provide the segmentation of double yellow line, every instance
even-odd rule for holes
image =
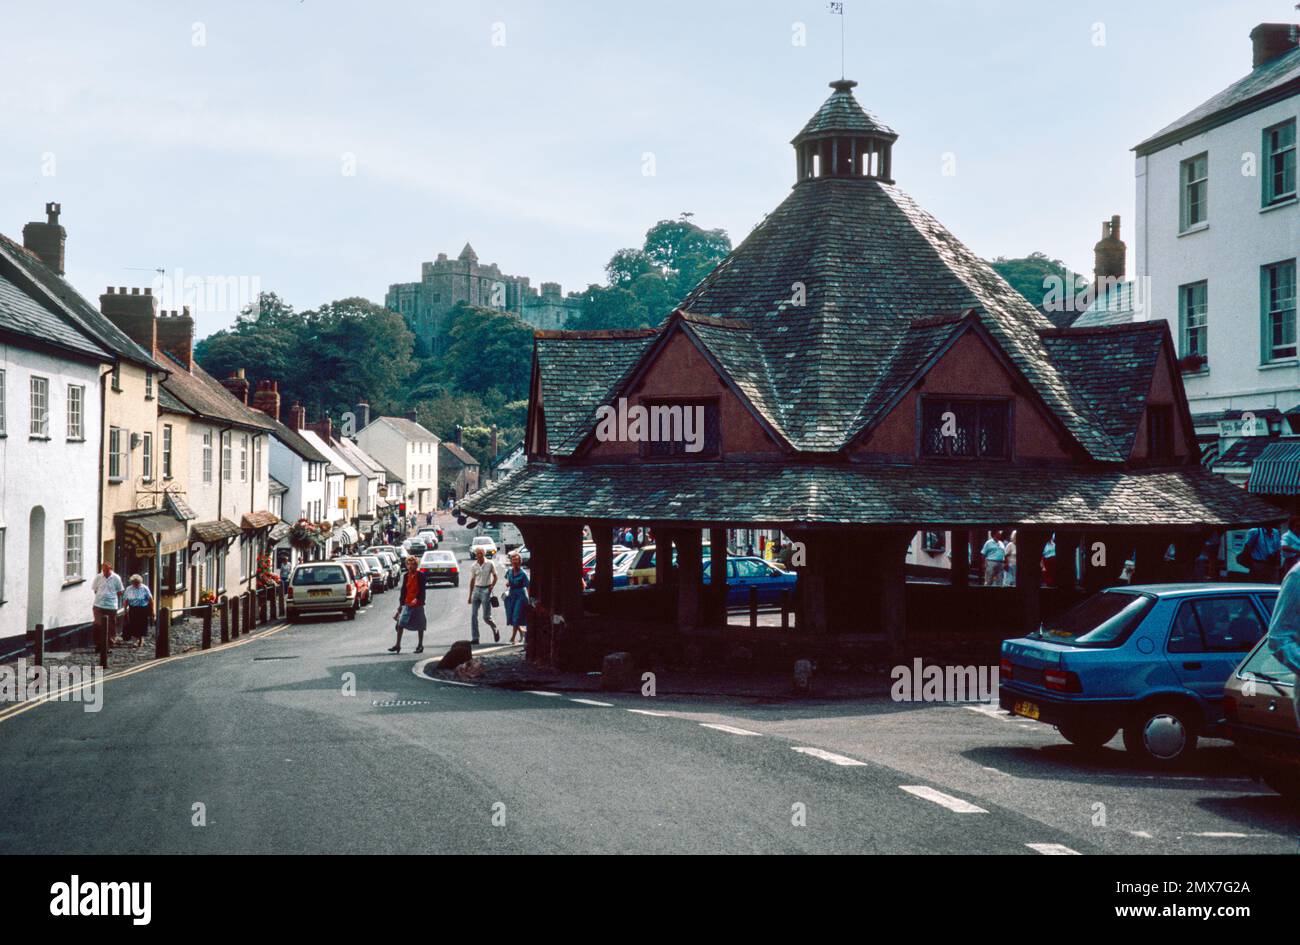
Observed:
[[[290,624],[282,623],[237,640],[219,644],[207,650],[198,649],[148,662],[104,675],[100,681],[102,683],[131,676],[159,666],[195,657],[229,650],[276,634],[288,628]],[[71,686],[24,701],[0,711],[0,723],[8,720],[33,709],[46,702],[61,701],[62,697],[81,691],[97,683],[91,681]],[[93,670],[98,666],[86,668]]]

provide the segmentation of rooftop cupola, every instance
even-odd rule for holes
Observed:
[[[792,141],[796,153],[798,181],[824,177],[865,178],[893,184],[891,153],[897,134],[860,106],[851,91],[857,84],[854,80],[842,79],[830,83],[833,93]]]

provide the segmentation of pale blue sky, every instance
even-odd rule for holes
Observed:
[[[49,199],[63,203],[70,279],[93,299],[108,285],[149,285],[153,266],[194,276],[253,277],[300,308],[354,294],[380,301],[389,282],[416,280],[420,263],[471,241],[485,263],[577,290],[597,280],[614,249],[638,244],[649,224],[689,209],[701,225],[724,227],[738,243],[794,182],[790,139],[824,99],[840,70],[840,23],[823,2],[730,0],[429,2],[17,3],[0,0],[0,143],[0,230],[16,238]],[[910,0],[889,3],[846,0],[847,76],[859,80],[859,100],[900,134],[893,161],[897,183],[982,256],[1019,255],[1039,249],[1089,272],[1101,221],[1119,212],[1131,244],[1134,194],[1132,145],[1250,70],[1249,30],[1258,22],[1295,20],[1291,0]],[[224,326],[229,314],[205,313],[200,335]],[[956,175],[942,174],[944,153],[955,154]],[[797,22],[806,25],[806,46],[792,44]],[[642,173],[646,152],[654,154],[655,176]],[[347,154],[355,155],[356,175],[343,174]]]

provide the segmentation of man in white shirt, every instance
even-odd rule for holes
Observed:
[[[499,641],[499,632],[496,625],[491,618],[491,609],[490,602],[492,589],[499,578],[494,563],[486,558],[484,547],[478,547],[475,551],[475,561],[470,568],[469,601],[471,608],[471,645],[479,644],[478,612],[481,606],[484,619],[493,632],[495,640]]]
[[[1001,586],[1006,553],[1005,546],[1001,540],[1001,532],[994,530],[989,533],[989,537],[980,551],[984,561],[984,586]]]
[[[117,644],[116,633],[117,615],[121,609],[125,589],[121,578],[113,570],[110,563],[106,561],[101,564],[100,573],[95,576],[92,583],[92,590],[94,595],[93,610],[94,629],[97,645],[101,639],[106,639],[109,647]]]

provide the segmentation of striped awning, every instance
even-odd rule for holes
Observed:
[[[1247,490],[1255,494],[1277,496],[1289,496],[1300,495],[1300,441],[1273,443],[1264,449],[1252,464]]]

